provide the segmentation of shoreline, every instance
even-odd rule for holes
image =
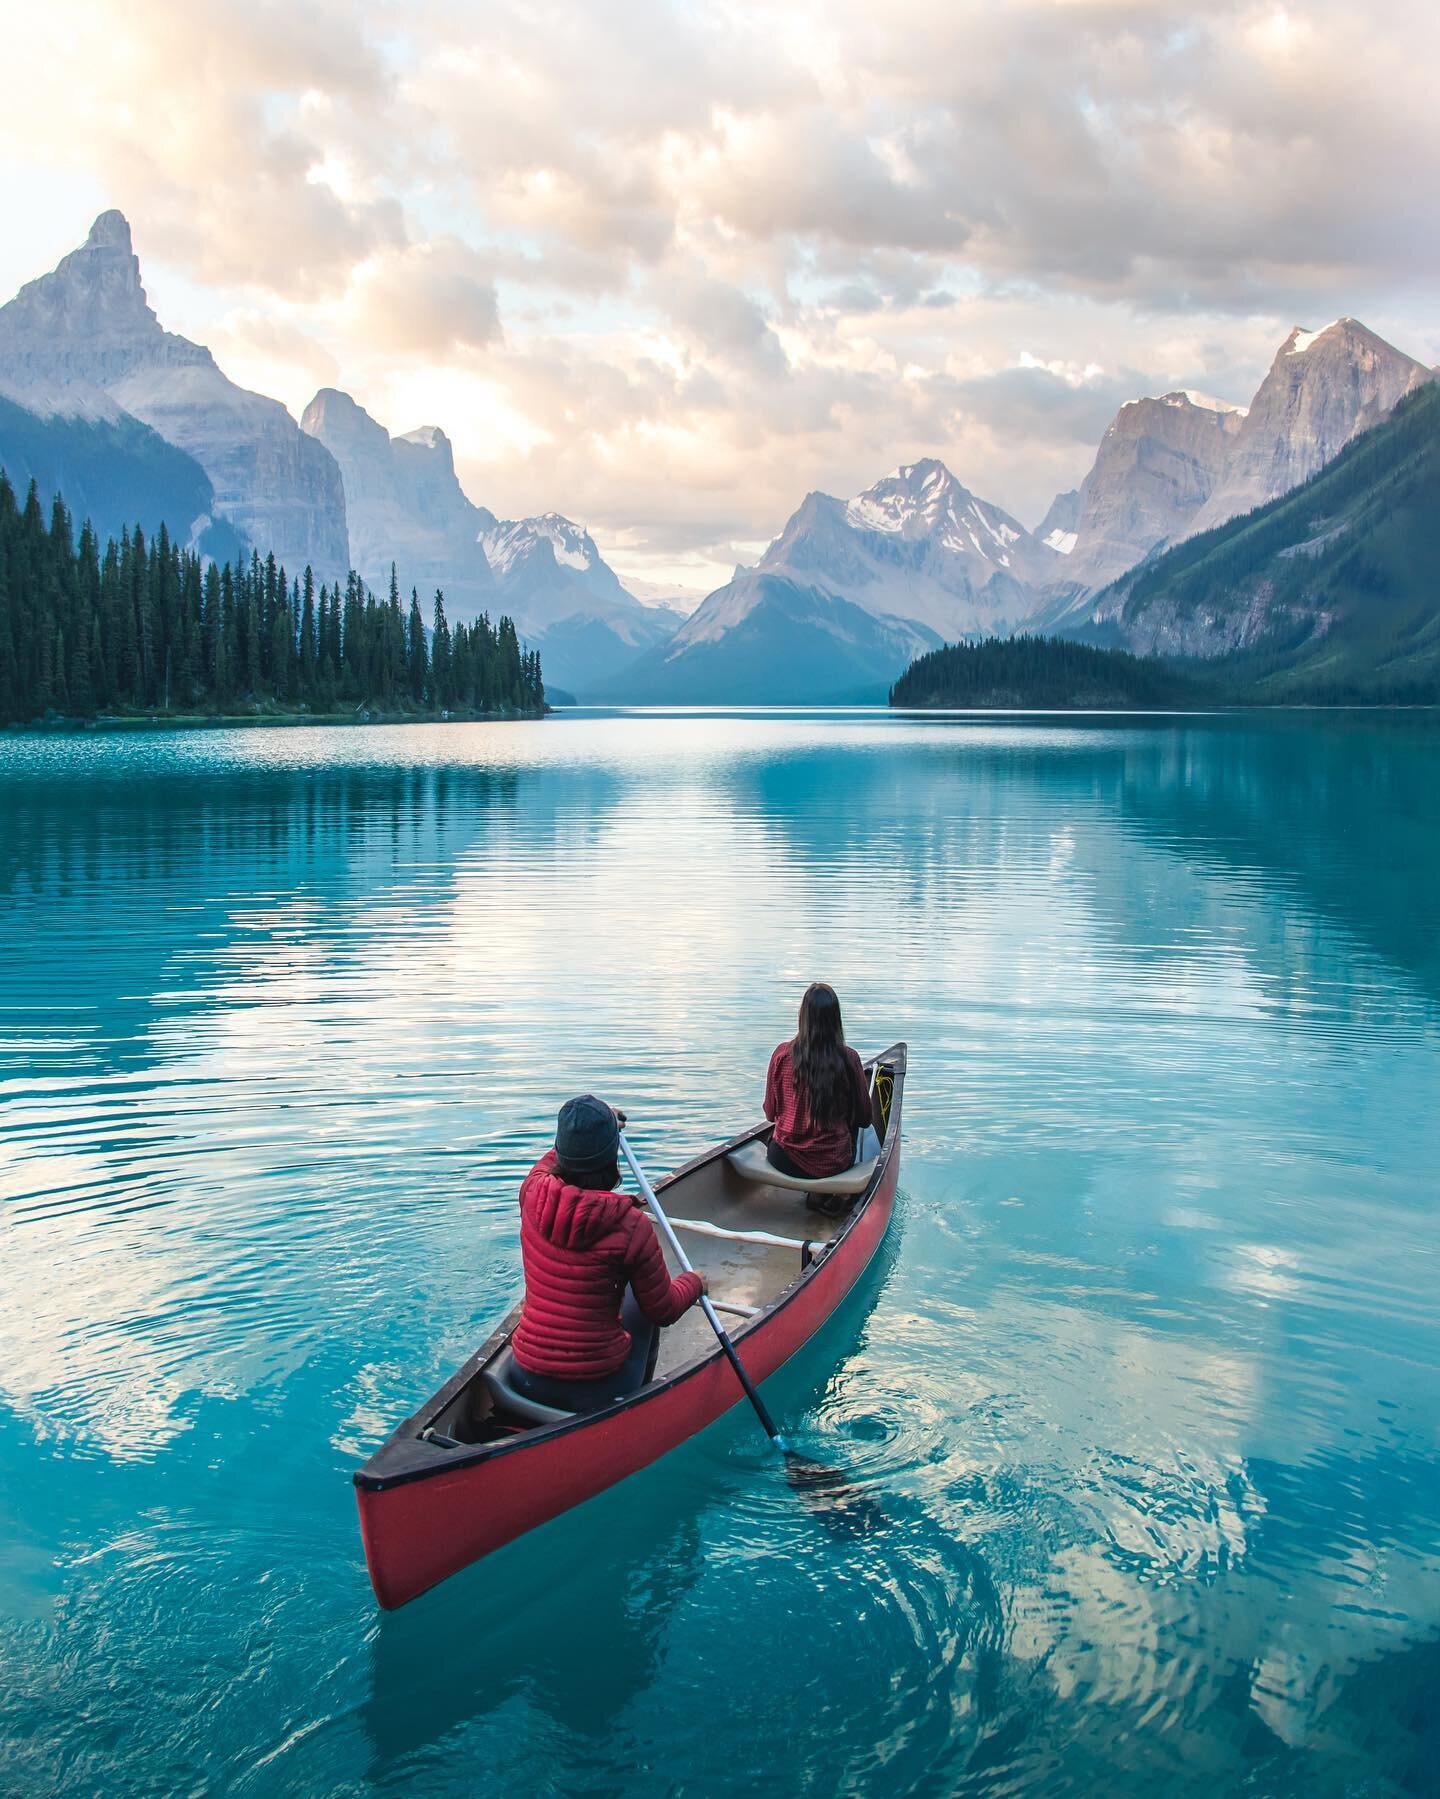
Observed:
[[[2,728],[12,733],[88,734],[86,733],[280,727],[342,726],[359,728],[374,725],[537,721],[555,710],[548,705],[541,711],[413,713],[366,709],[329,713],[296,712],[286,713],[99,715],[93,718],[53,717],[9,724]]]
[[[931,704],[916,702],[892,704],[882,709],[893,712],[936,713],[970,713],[1004,715],[1046,713],[1161,714],[1183,716],[1213,716],[1249,713],[1273,714],[1284,712],[1431,712],[1440,710],[1440,701],[1325,701],[1313,700],[1271,701],[1218,699],[1210,704],[1109,702],[1088,702],[1069,704],[1061,702],[997,705],[951,702]]]

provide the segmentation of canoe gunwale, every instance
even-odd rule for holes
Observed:
[[[671,1391],[713,1364],[723,1354],[717,1342],[664,1375],[596,1410],[524,1431],[510,1439],[449,1449],[423,1443],[420,1435],[477,1380],[488,1363],[508,1345],[522,1309],[518,1301],[472,1356],[379,1446],[351,1478],[359,1492],[379,1493],[413,1483],[475,1469],[640,1408],[655,1397]],[[883,1182],[900,1139],[899,1128],[887,1128],[870,1182],[832,1235],[774,1300],[729,1332],[737,1348],[800,1297],[818,1273],[826,1267],[868,1211]],[[655,1185],[660,1194],[697,1171],[765,1133],[770,1125],[763,1123],[693,1157]],[[899,1077],[897,1100],[902,1099],[908,1047],[902,1041],[866,1061],[866,1070],[883,1063]],[[899,1127],[899,1104],[892,1109],[890,1126]]]

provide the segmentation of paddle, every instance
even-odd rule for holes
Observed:
[[[728,1333],[722,1324],[707,1294],[702,1292],[699,1301],[702,1310],[766,1433],[782,1454],[791,1454],[742,1362]],[[682,1269],[687,1272],[695,1271],[661,1204],[637,1160],[622,1130],[619,1134],[619,1144],[626,1161],[655,1220]]]
[[[776,1426],[707,1295],[702,1293],[699,1303],[710,1326],[768,1437],[781,1453],[792,1485],[810,1494],[824,1495],[830,1510],[839,1514],[854,1512],[864,1532],[873,1529],[879,1512],[853,1488],[842,1472],[790,1448]],[[694,1272],[690,1261],[650,1183],[641,1168],[622,1130],[619,1134],[619,1144],[629,1168],[661,1232],[683,1270]]]

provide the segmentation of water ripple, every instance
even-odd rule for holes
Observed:
[[[5,1790],[470,1792],[479,1767],[498,1789],[937,1792],[1421,1791],[1440,1631],[1440,1320],[1436,1320],[1440,947],[1432,906],[1440,831],[1434,733],[1413,720],[971,720],[866,714],[719,714],[566,717],[536,725],[5,738],[0,744],[0,1778]],[[839,986],[853,1041],[911,1040],[901,1206],[886,1254],[824,1334],[766,1388],[791,1440],[844,1482],[796,1488],[742,1409],[646,1473],[382,1621],[364,1583],[347,1473],[475,1344],[517,1283],[514,1194],[567,1092],[595,1086],[625,1104],[643,1161],[660,1171],[755,1114],[760,1072],[808,979]]]

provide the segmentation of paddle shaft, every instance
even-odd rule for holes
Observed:
[[[728,1333],[719,1318],[707,1294],[701,1293],[699,1304],[719,1343],[768,1436],[783,1450],[784,1442],[757,1389],[748,1374]],[[629,1168],[669,1247],[683,1270],[693,1273],[693,1266],[622,1131],[619,1135],[619,1144]]]

